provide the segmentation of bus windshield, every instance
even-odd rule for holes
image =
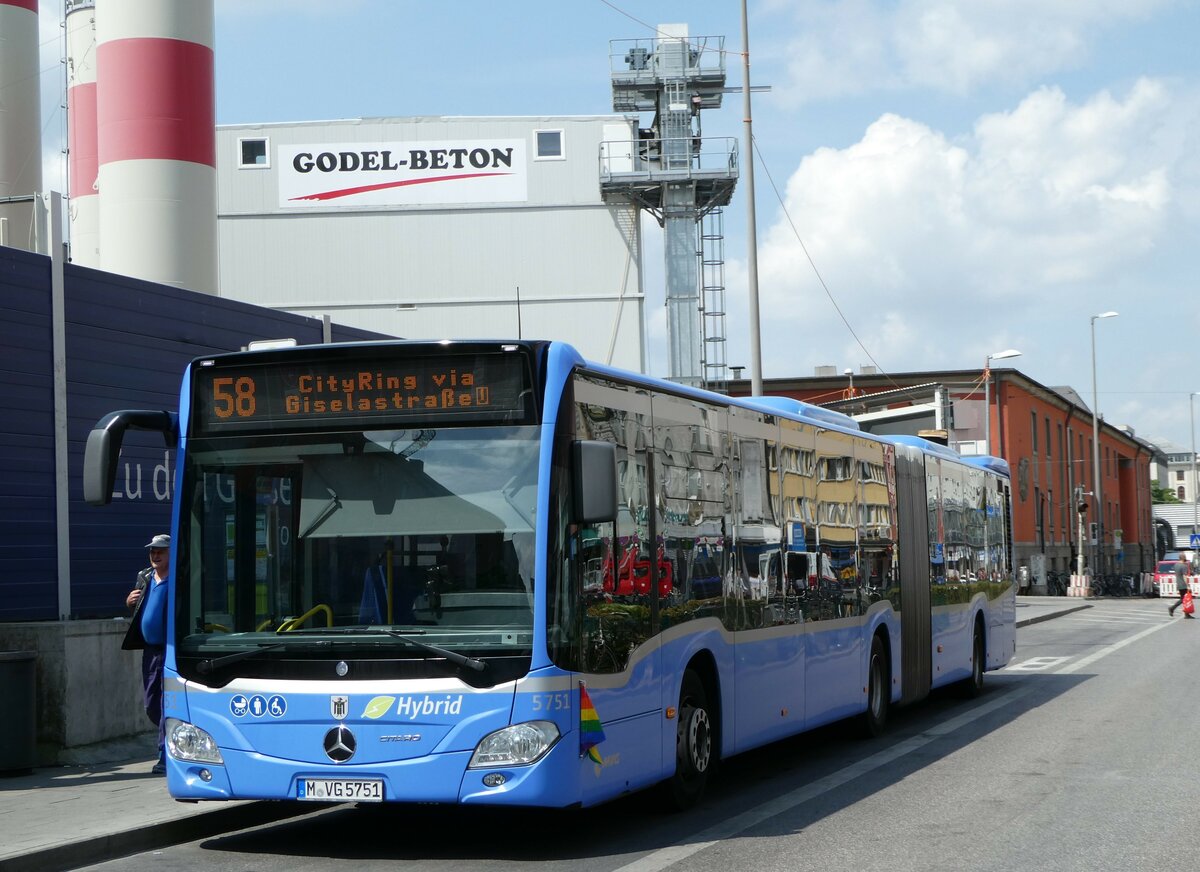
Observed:
[[[183,672],[190,655],[206,673],[215,662],[251,675],[257,661],[281,656],[428,659],[439,649],[471,658],[529,653],[532,644],[534,523],[539,427],[530,425],[298,434],[284,437],[234,436],[191,440],[187,450],[180,527],[185,533],[177,567],[176,642]],[[232,653],[260,651],[264,657],[230,657]]]

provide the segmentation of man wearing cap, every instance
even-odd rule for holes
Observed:
[[[158,744],[159,756],[151,771],[155,774],[165,774],[165,756],[162,705],[163,664],[165,656],[165,632],[166,598],[171,539],[168,534],[156,534],[146,545],[151,566],[138,572],[134,589],[127,595],[126,606],[133,611],[133,620],[123,648],[143,648],[142,669],[145,709],[148,717],[158,728]]]

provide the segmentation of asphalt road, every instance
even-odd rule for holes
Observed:
[[[1017,655],[1008,669],[987,675],[985,694],[971,702],[943,694],[894,713],[886,736],[869,742],[850,738],[845,725],[837,725],[729,760],[701,806],[686,815],[663,813],[651,792],[580,812],[489,811],[403,806],[342,808],[89,867],[98,870],[398,870],[502,870],[525,869],[648,872],[671,869],[704,872],[813,869],[900,872],[942,870],[1163,870],[1197,868],[1194,819],[1200,798],[1189,749],[1181,739],[1200,718],[1190,667],[1200,652],[1200,621],[1169,620],[1162,601],[1137,600],[1096,601],[1090,609],[1019,629]]]

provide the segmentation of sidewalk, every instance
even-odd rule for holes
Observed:
[[[168,795],[164,778],[150,774],[155,754],[152,734],[142,739],[90,752],[75,765],[40,768],[28,775],[0,777],[0,872],[52,872],[74,868],[324,809],[326,804],[284,802],[179,803]],[[1018,628],[1090,607],[1078,598],[1017,596],[1016,613]]]
[[[152,733],[147,739],[130,741],[114,749],[138,758],[115,763],[95,762],[35,769],[32,774],[0,777],[0,872],[55,872],[223,833],[327,808],[325,804],[246,802],[188,804],[174,801],[167,792],[165,777],[150,773],[156,755]],[[112,756],[113,747],[92,752],[101,759]]]

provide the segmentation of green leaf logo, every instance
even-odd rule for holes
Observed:
[[[368,703],[362,715],[363,718],[374,719],[378,719],[384,716],[388,712],[395,701],[395,697],[391,696],[377,696]]]

